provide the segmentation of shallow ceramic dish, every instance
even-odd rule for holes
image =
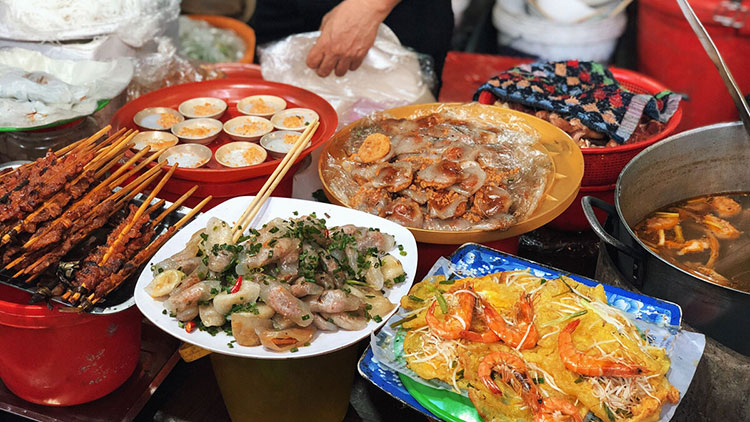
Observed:
[[[265,161],[267,154],[266,150],[255,143],[243,141],[227,143],[216,150],[215,155],[216,160],[221,164],[228,167],[245,167],[259,164]]]
[[[159,163],[170,165],[177,163],[179,168],[198,168],[206,164],[211,159],[212,155],[211,149],[203,145],[195,144],[183,144],[174,146],[166,150],[158,159]]]
[[[159,131],[147,131],[137,134],[132,140],[133,144],[131,148],[137,150],[141,150],[150,145],[152,151],[159,150],[177,145],[179,141],[177,137],[171,133]]]
[[[248,115],[267,117],[271,116],[287,107],[287,103],[283,98],[272,95],[254,95],[241,99],[237,105],[238,112]]]
[[[223,126],[220,120],[209,118],[202,118],[198,119],[189,119],[175,125],[171,128],[171,132],[185,142],[205,145],[213,141],[221,132]]]
[[[313,110],[305,108],[293,108],[280,111],[273,115],[271,121],[274,127],[279,130],[302,131],[314,121],[319,119],[318,114]]]
[[[297,352],[274,352],[260,346],[248,347],[229,343],[234,339],[223,332],[219,332],[214,336],[204,331],[196,330],[189,333],[179,326],[177,320],[163,313],[164,308],[161,300],[157,300],[146,294],[145,287],[154,279],[149,267],[182,250],[193,233],[206,227],[208,219],[213,216],[231,223],[239,219],[254,197],[238,197],[226,201],[222,205],[197,216],[193,221],[177,233],[156,253],[140,276],[135,289],[135,300],[138,307],[145,316],[158,327],[178,339],[221,354],[243,357],[267,359],[280,359],[301,358],[321,355],[342,349],[366,338],[385,323],[399,307],[397,305],[391,313],[382,317],[382,322],[369,321],[366,328],[358,331],[317,332],[309,346],[300,348]],[[354,222],[359,226],[375,228],[394,236],[397,244],[402,245],[405,255],[395,249],[390,253],[401,261],[406,275],[405,281],[385,291],[385,296],[393,303],[398,305],[401,297],[407,294],[414,280],[417,261],[417,247],[413,236],[407,229],[397,224],[373,215],[329,204],[294,199],[270,197],[250,226],[257,227],[277,217],[292,218],[295,211],[301,216],[314,212],[319,216],[325,216],[328,227],[339,226]]]
[[[169,130],[175,125],[185,120],[185,118],[177,111],[171,108],[165,107],[152,107],[148,108],[145,108],[134,115],[133,120],[136,125],[142,128],[152,130]]]
[[[236,141],[242,141],[257,142],[260,138],[274,129],[273,125],[269,120],[262,117],[254,116],[239,116],[225,122],[223,126],[224,132],[231,138]]]
[[[227,109],[227,103],[219,98],[209,97],[198,97],[183,102],[179,105],[178,110],[181,114],[187,118],[211,118],[218,119]]]
[[[553,170],[549,174],[543,198],[537,207],[526,220],[518,222],[506,230],[472,230],[456,231],[410,228],[419,242],[438,244],[460,244],[468,242],[489,242],[517,236],[535,229],[554,219],[567,209],[577,195],[583,174],[583,157],[580,149],[570,136],[550,123],[527,114],[494,106],[483,105],[475,103],[462,104],[456,103],[435,103],[400,107],[382,112],[394,118],[405,118],[414,119],[442,111],[449,111],[469,119],[478,119],[500,126],[512,125],[516,128],[537,132],[539,138],[533,148],[547,154],[553,162]],[[318,165],[319,174],[327,197],[335,204],[347,205],[344,200],[335,196],[330,189],[327,174],[329,158],[333,157],[339,159],[345,156],[344,145],[349,138],[352,129],[363,123],[361,119],[338,131],[324,147]]]
[[[260,140],[260,145],[267,150],[270,156],[275,159],[281,159],[289,152],[301,135],[301,132],[291,131],[274,131],[263,136]],[[308,147],[310,144],[309,142],[304,148]]]

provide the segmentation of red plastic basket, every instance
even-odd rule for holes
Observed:
[[[683,112],[681,103],[677,110],[662,131],[647,139],[636,143],[606,148],[582,148],[584,163],[584,173],[581,186],[596,186],[609,185],[615,183],[619,174],[626,164],[642,150],[660,140],[665,138],[674,133],[681,120]],[[666,86],[647,76],[629,70],[617,68],[610,68],[613,75],[621,85],[632,92],[638,93],[653,94],[666,90]],[[488,90],[480,93],[479,102],[483,104],[493,104],[496,98]]]

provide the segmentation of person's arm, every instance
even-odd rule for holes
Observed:
[[[348,70],[356,70],[361,64],[370,48],[374,44],[378,27],[385,19],[400,0],[345,0],[323,17],[320,29],[321,35],[309,53],[306,62],[309,67],[316,70],[317,74],[323,77],[328,76],[334,69],[337,76],[343,76]]]

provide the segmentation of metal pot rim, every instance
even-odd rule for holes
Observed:
[[[709,130],[739,126],[742,126],[742,122],[733,122],[721,123],[697,128],[682,132],[671,136],[646,148],[633,158],[623,169],[618,177],[615,189],[614,200],[615,198],[615,208],[619,219],[629,235],[634,239],[640,247],[653,257],[674,269],[699,281],[712,286],[725,289],[750,296],[750,292],[737,289],[710,282],[700,278],[685,270],[671,263],[647,247],[634,232],[630,226],[626,223],[622,212],[620,200],[621,186],[621,181],[623,177],[636,162],[651,151],[671,142],[675,142],[684,137]]]

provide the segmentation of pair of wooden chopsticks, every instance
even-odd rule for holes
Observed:
[[[232,240],[235,244],[241,236],[244,230],[250,226],[250,224],[262,207],[265,202],[295,162],[315,133],[319,125],[319,121],[315,120],[305,130],[282,160],[255,197],[247,209],[236,223],[233,229],[233,236]]]

